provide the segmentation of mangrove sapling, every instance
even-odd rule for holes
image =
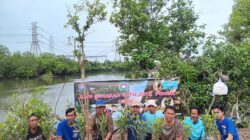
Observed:
[[[164,119],[160,118],[158,118],[154,121],[153,125],[152,138],[152,140],[159,140],[160,138],[161,132],[164,126]]]
[[[206,109],[205,114],[202,114],[201,117],[202,118],[205,131],[205,138],[212,137],[216,137],[217,133],[218,132],[217,127],[215,123],[216,117],[213,113],[209,114],[209,113]]]

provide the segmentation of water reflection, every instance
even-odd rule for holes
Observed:
[[[31,93],[31,90],[37,88],[35,87],[44,86],[45,88],[45,92],[40,96],[42,100],[43,100],[47,103],[50,104],[54,112],[56,101],[62,90],[62,94],[59,100],[58,105],[56,109],[57,114],[61,115],[59,116],[64,116],[65,109],[68,103],[69,104],[73,104],[74,102],[74,82],[77,78],[77,76],[72,76],[70,77],[66,77],[62,78],[58,77],[53,79],[52,81],[48,81],[40,79],[18,80],[13,80],[1,81],[0,84],[0,108],[1,106],[0,113],[0,121],[2,121],[5,119],[3,110],[1,109],[9,103],[13,94],[16,93]],[[91,74],[87,75],[86,80],[97,80],[95,81],[102,80],[103,80],[125,79],[124,77],[124,73],[101,73],[97,74]],[[20,94],[20,97],[24,95]],[[64,89],[63,87],[64,84]]]

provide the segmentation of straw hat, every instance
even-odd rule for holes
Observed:
[[[130,105],[131,107],[136,106],[142,107],[141,106],[143,105],[139,102],[134,100],[132,100]]]

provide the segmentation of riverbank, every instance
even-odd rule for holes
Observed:
[[[66,77],[68,78],[63,77],[53,78],[53,80],[49,83],[44,81],[40,79],[18,80],[10,80],[0,81],[0,122],[5,120],[5,117],[3,109],[6,105],[10,104],[12,99],[12,95],[17,94],[19,95],[17,96],[27,96],[31,94],[31,89],[34,89],[38,87],[43,86],[45,90],[43,94],[40,95],[40,98],[44,100],[46,104],[47,102],[54,110],[56,100],[59,96],[59,95],[64,84],[64,90],[63,88],[62,94],[59,100],[57,108],[56,113],[60,115],[60,116],[64,116],[65,109],[67,104],[74,104],[74,81],[80,76],[76,76],[74,77]],[[88,73],[86,79],[89,80],[101,80],[124,79],[124,73]]]

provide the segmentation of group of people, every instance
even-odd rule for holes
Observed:
[[[164,140],[182,140],[184,137],[184,126],[188,126],[192,133],[187,137],[191,140],[205,140],[205,128],[202,121],[200,117],[200,109],[197,107],[190,107],[190,116],[185,118],[182,122],[176,119],[176,114],[174,106],[166,106],[163,112],[157,110],[157,106],[154,100],[148,100],[146,105],[147,105],[148,110],[144,112],[141,112],[142,104],[136,101],[132,101],[130,105],[131,113],[126,114],[128,119],[127,121],[128,125],[136,125],[132,122],[138,119],[145,122],[147,130],[147,133],[140,139],[147,140],[152,140],[152,134],[154,121],[158,118],[162,119],[163,125],[159,139]],[[106,108],[105,101],[101,100],[97,100],[96,103],[96,112],[90,115],[88,124],[86,127],[86,131],[90,136],[92,140],[120,140],[121,138],[119,133],[119,129],[116,124],[117,119],[123,115],[122,113],[118,111],[116,105],[112,105],[112,113],[106,113],[105,108]],[[235,126],[232,120],[225,116],[224,109],[223,105],[216,105],[213,107],[213,111],[216,116],[216,120],[215,120],[218,130],[218,140],[240,140]],[[80,140],[80,133],[79,128],[75,120],[76,112],[74,108],[68,108],[65,114],[67,119],[60,122],[57,127],[56,134],[57,140]],[[45,139],[42,133],[41,129],[38,125],[38,117],[33,113],[28,119],[29,125],[29,129],[27,137],[27,140],[40,140]],[[129,127],[127,130],[127,135],[125,139],[130,140],[138,140],[137,133],[134,132],[133,127]],[[107,121],[107,127],[103,129],[105,129],[105,134],[101,133],[101,117],[105,114]]]

